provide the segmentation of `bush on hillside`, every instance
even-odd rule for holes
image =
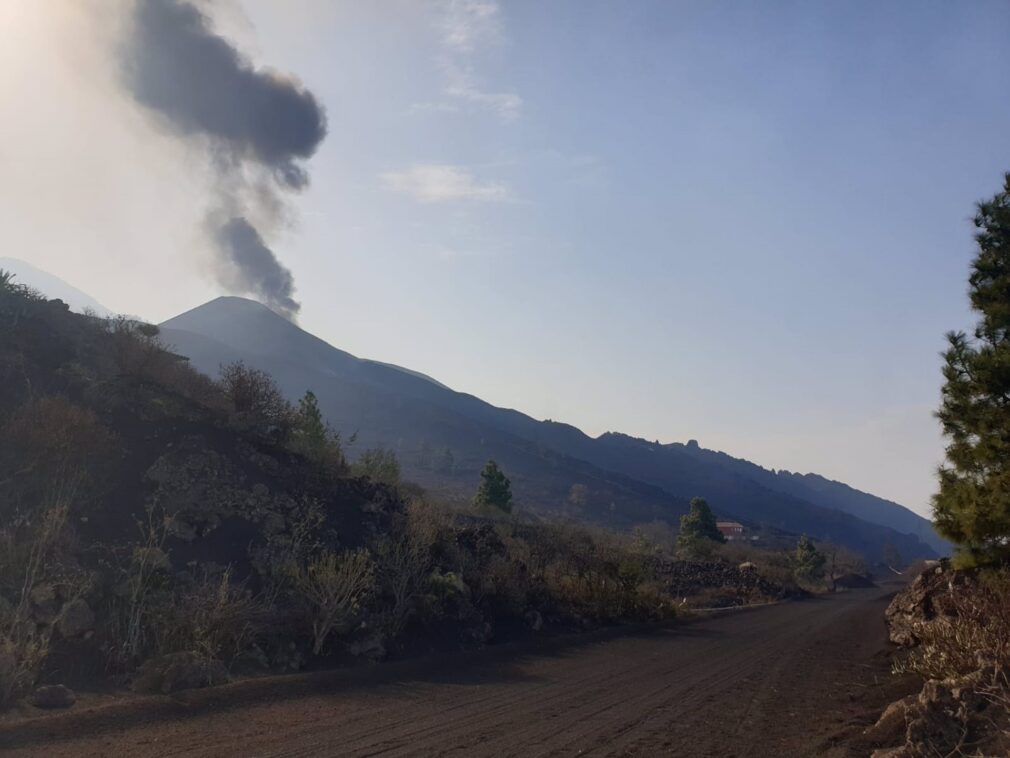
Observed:
[[[212,382],[161,347],[156,329],[126,319],[104,322],[22,295],[19,304],[0,324],[11,338],[0,345],[0,379],[13,379],[0,401],[0,697],[13,698],[41,679],[67,675],[70,660],[76,676],[110,674],[122,681],[134,676],[162,687],[218,682],[224,667],[252,661],[269,669],[294,669],[345,654],[379,657],[424,645],[484,644],[499,635],[553,625],[576,628],[618,620],[668,618],[676,612],[674,590],[687,586],[672,576],[664,548],[642,532],[624,536],[562,523],[535,523],[510,513],[511,491],[507,476],[492,462],[485,469],[476,509],[454,513],[428,501],[419,489],[400,482],[395,457],[386,451],[368,451],[356,471],[368,477],[348,477],[339,438],[326,426],[311,392],[293,410],[268,375],[238,364],[225,368],[221,382]],[[736,575],[721,568],[704,570],[721,582]]]
[[[230,403],[239,427],[270,434],[279,441],[287,441],[295,424],[295,413],[280,391],[273,379],[265,372],[247,366],[240,361],[222,367],[220,379],[224,392]]]
[[[374,481],[393,486],[400,484],[400,465],[394,452],[380,447],[364,451],[359,458],[351,468],[353,475],[368,477]]]

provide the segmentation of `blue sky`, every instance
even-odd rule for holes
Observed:
[[[1010,170],[1009,7],[1006,3],[851,2],[746,4],[731,2],[354,2],[231,0],[216,7],[218,26],[260,64],[297,75],[327,107],[331,132],[310,164],[313,185],[294,205],[292,223],[274,245],[296,277],[304,327],[350,352],[411,367],[492,402],[579,425],[592,435],[615,429],[665,442],[692,439],[775,468],[818,471],[925,512],[942,446],[931,411],[937,405],[944,331],[971,326],[965,293],[973,202],[998,190],[1003,170]],[[130,144],[136,170],[118,167],[102,193],[56,232],[25,222],[24,193],[0,198],[28,259],[64,277],[112,307],[163,320],[217,293],[192,253],[188,222],[199,213],[184,155],[165,161],[159,142],[95,74],[84,95],[104,104],[82,128],[101,130],[103,113],[117,112],[117,149]],[[64,239],[77,224],[90,230],[96,219],[128,228]],[[120,272],[128,265],[136,276],[158,277],[159,287],[142,292]],[[81,68],[56,62],[46,69],[55,83]],[[69,147],[53,178],[84,159]],[[116,218],[111,204],[129,204],[129,216]],[[90,154],[113,149],[92,138]],[[38,134],[29,111],[21,129]],[[25,42],[20,56],[42,55]]]

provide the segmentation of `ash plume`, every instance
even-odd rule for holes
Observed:
[[[271,308],[289,317],[297,313],[300,306],[293,298],[294,284],[290,271],[279,265],[273,253],[265,243],[257,230],[243,217],[233,217],[217,228],[215,233],[216,241],[223,257],[219,277],[234,288],[244,290],[259,297]]]
[[[214,189],[221,203],[209,213],[210,239],[218,257],[215,273],[224,285],[256,296],[287,317],[293,318],[301,307],[293,297],[293,278],[264,240],[264,234],[283,207],[285,194],[305,189],[310,177],[301,163],[312,156],[327,133],[325,112],[312,93],[294,80],[255,66],[227,40],[215,33],[206,14],[186,0],[134,0],[131,29],[122,51],[124,81],[133,99],[157,116],[158,123],[175,135],[203,147],[219,180]]]

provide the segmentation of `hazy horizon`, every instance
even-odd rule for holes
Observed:
[[[575,425],[594,436],[610,430],[665,442],[690,440],[779,470],[812,471],[901,503],[926,516],[943,447],[935,420],[944,332],[972,326],[965,293],[974,202],[996,192],[1008,161],[1010,104],[998,98],[1010,58],[1002,39],[1010,8],[1000,3],[957,4],[787,3],[755,9],[728,3],[642,3],[426,2],[340,3],[231,0],[212,5],[216,27],[260,65],[297,78],[327,110],[328,134],[306,164],[312,183],[279,214],[270,243],[294,278],[300,326],[347,352],[416,370],[489,402]],[[221,189],[196,147],[174,139],[124,92],[118,69],[125,1],[4,4],[0,13],[11,42],[0,53],[2,195],[0,221],[9,232],[5,253],[58,276],[113,310],[162,321],[221,294],[202,233],[207,207]]]

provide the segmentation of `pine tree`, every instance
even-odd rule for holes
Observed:
[[[489,460],[481,473],[481,483],[472,505],[478,509],[491,507],[510,514],[512,510],[512,497],[510,481],[494,460]]]
[[[970,303],[979,316],[973,339],[962,332],[949,332],[943,372],[945,380],[938,416],[948,441],[945,463],[939,469],[939,492],[933,498],[934,519],[938,532],[959,545],[957,560],[962,565],[1004,564],[1010,557],[1010,174],[1005,175],[1003,190],[988,201],[978,204],[975,218],[977,251],[969,279]]]
[[[690,509],[688,513],[681,517],[678,544],[682,547],[689,547],[701,539],[705,539],[718,543],[725,543],[726,539],[718,529],[716,518],[706,500],[700,497],[695,497],[690,502]]]
[[[317,398],[310,389],[299,401],[299,405],[296,423],[296,432],[297,446],[308,458],[319,458],[328,445],[330,434],[319,408]]]

